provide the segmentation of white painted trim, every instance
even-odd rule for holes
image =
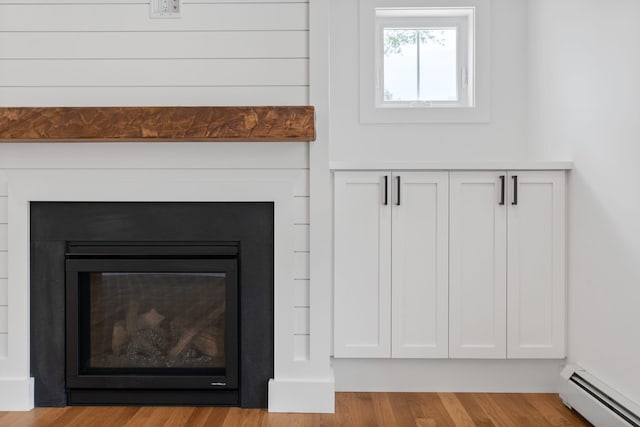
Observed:
[[[293,310],[294,302],[294,239],[293,202],[299,171],[295,170],[285,171],[173,170],[129,170],[125,169],[75,170],[58,169],[54,170],[5,170],[9,183],[8,207],[9,211],[9,262],[11,266],[11,277],[9,281],[9,312],[8,357],[0,362],[0,379],[25,376],[29,374],[29,263],[29,202],[34,201],[222,201],[274,201],[275,251],[274,325],[275,337],[275,378],[286,378],[301,381],[319,378],[317,374],[294,360]],[[22,405],[10,407],[14,409],[26,407]],[[329,365],[329,355],[325,363]]]
[[[490,0],[360,0],[359,20],[360,36],[360,123],[468,123],[489,122],[491,107],[491,56]],[[421,7],[444,8],[471,7],[475,8],[475,22],[469,26],[475,26],[475,58],[469,66],[474,66],[475,82],[474,107],[386,108],[377,108],[375,99],[376,63],[375,30],[376,26],[375,11],[376,7],[402,8]]]
[[[317,397],[310,395],[305,401],[318,400],[320,412],[333,412],[333,403],[329,406],[325,402],[329,400],[333,402],[334,376],[330,362],[332,331],[332,254],[333,242],[330,237],[332,228],[331,220],[332,216],[331,175],[329,168],[329,74],[329,30],[330,2],[325,0],[311,0],[309,4],[309,25],[310,33],[309,60],[310,104],[315,106],[316,120],[316,141],[309,144],[310,212],[310,279],[310,356],[308,372],[315,374],[324,391],[330,395]],[[305,392],[306,388],[300,388],[299,393]]]
[[[558,393],[561,383],[559,375],[565,361],[561,360],[495,360],[463,359],[459,360],[447,359],[334,359],[333,363],[336,379],[336,391],[341,392],[514,392]]]
[[[271,380],[269,383],[269,412],[289,412],[312,413],[335,413],[335,383],[332,377],[325,381],[305,381]]]
[[[34,379],[29,377],[25,378],[20,378],[0,379],[0,411],[28,411],[32,409],[34,405],[33,400],[34,392]]]
[[[283,169],[308,169],[308,144],[297,142],[286,143],[282,142],[244,142],[240,143],[228,142],[212,143],[198,142],[134,143],[120,142],[118,143],[46,143],[2,144],[0,148],[0,169],[10,170],[15,169],[138,169],[142,170],[161,169],[225,169],[229,170],[246,169],[264,170]]]
[[[334,161],[329,164],[331,170],[571,170],[574,166],[572,161],[544,161],[540,162],[512,161],[474,162],[458,162],[454,161],[444,162],[346,162]]]

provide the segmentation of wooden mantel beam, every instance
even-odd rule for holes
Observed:
[[[21,107],[10,107],[0,108],[0,142],[150,142],[167,141],[184,142],[197,141],[266,142],[315,141],[315,127],[314,106],[244,106],[239,107]]]

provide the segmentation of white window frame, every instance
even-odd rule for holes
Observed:
[[[490,115],[490,66],[489,47],[490,43],[489,0],[360,0],[360,123],[413,123],[488,122]],[[391,27],[404,28],[431,28],[441,26],[458,28],[457,44],[457,71],[458,101],[383,101],[384,83],[383,67],[384,63],[383,29]]]
[[[455,11],[449,8],[445,9],[423,8],[418,10],[404,9],[412,16],[392,16],[398,9],[385,9],[376,9],[376,42],[375,46],[376,66],[376,108],[422,108],[447,107],[451,108],[473,106],[474,102],[473,84],[468,83],[474,81],[473,68],[468,65],[473,63],[473,47],[469,39],[469,33],[473,31],[473,9],[460,9],[461,15],[436,16],[437,12],[451,12]],[[384,101],[384,32],[385,28],[422,29],[455,28],[457,32],[456,43],[457,56],[456,61],[456,77],[458,101]],[[418,12],[425,16],[420,16],[411,12]]]

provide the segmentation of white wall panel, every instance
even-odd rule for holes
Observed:
[[[228,3],[212,4],[184,4],[183,15],[181,19],[149,19],[149,4],[111,4],[106,2],[87,4],[0,4],[0,28],[4,31],[116,31],[197,31],[280,30],[308,30],[308,5],[303,3],[241,4]]]
[[[6,197],[8,193],[8,183],[4,181],[0,181],[0,196],[2,196]]]
[[[6,224],[0,224],[0,251],[7,251],[8,249],[7,244],[8,246],[8,225]]]
[[[0,0],[0,4],[59,4],[93,4],[96,2],[92,0]],[[205,4],[228,3],[230,0],[184,0],[182,4]],[[148,5],[150,0],[109,0],[109,4],[143,4]],[[274,3],[274,0],[233,0],[234,3]],[[278,0],[277,3],[308,3],[308,1],[302,0]]]
[[[305,224],[296,224],[294,227],[295,237],[294,250],[297,252],[309,252],[309,238],[310,226]]]
[[[0,334],[0,358],[2,358],[7,357],[8,353],[8,335],[6,334]]]
[[[309,196],[309,172],[306,168],[305,170],[299,170],[298,176],[295,183],[294,192],[294,197]]]
[[[8,253],[5,251],[0,251],[0,278],[8,278]]]
[[[294,289],[294,307],[310,307],[310,281],[306,279],[301,279],[299,280],[295,280]],[[1,288],[1,280],[0,282],[0,290]],[[1,299],[1,293],[0,296]]]
[[[1,196],[0,194],[0,223],[7,223],[8,221],[8,198],[5,196]]]
[[[49,143],[35,144],[0,144],[0,167],[19,168],[48,168],[52,165],[69,168],[111,168],[115,169],[138,168],[148,169],[171,168],[241,169],[247,173],[253,169],[296,169],[308,167],[308,144],[294,143],[265,143],[259,142],[249,143],[208,143],[204,142],[158,143],[146,144],[145,143],[93,143],[89,144],[67,143],[53,144]]]
[[[194,31],[177,34],[170,32],[87,32],[80,37],[74,32],[28,32],[0,33],[0,59],[86,59],[105,58],[118,59],[191,58],[308,58],[308,31],[278,31],[214,32]]]
[[[309,197],[294,197],[294,211],[295,209],[294,216],[295,214],[294,221],[295,224],[309,224]]]
[[[0,280],[0,306],[4,306],[8,305],[8,279],[4,278]]]
[[[294,307],[294,334],[298,335],[305,334],[309,334],[310,330],[310,316],[309,318],[310,308],[308,307]]]
[[[4,86],[164,86],[300,86],[308,84],[308,61],[304,59],[186,59],[178,60],[168,59],[146,60],[0,60],[0,84]]]
[[[308,86],[284,86],[211,87],[165,86],[161,88],[157,87],[93,87],[89,90],[85,87],[44,87],[0,87],[0,106],[40,106],[44,107],[55,106],[138,106],[142,105],[197,106],[233,106],[256,105],[304,105],[308,103]]]
[[[8,331],[8,307],[4,306],[0,306],[0,334],[7,333]]]
[[[294,361],[304,361],[309,360],[310,356],[310,335],[294,335]]]
[[[309,279],[309,253],[300,252],[296,252],[293,256],[294,264],[294,279]]]

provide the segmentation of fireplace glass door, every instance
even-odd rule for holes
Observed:
[[[100,254],[88,256],[84,254],[78,257],[69,257],[66,262],[67,288],[67,387],[90,388],[186,388],[190,389],[237,388],[238,353],[237,296],[237,260],[234,256],[192,257],[182,255],[159,258],[155,256],[122,256],[111,257]]]

